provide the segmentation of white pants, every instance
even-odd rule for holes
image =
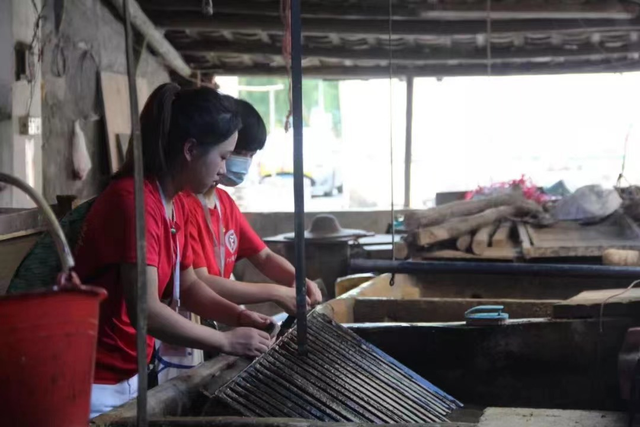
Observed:
[[[91,405],[91,418],[96,417],[126,403],[132,399],[136,398],[138,390],[138,374],[133,377],[114,385],[96,384],[92,384]]]

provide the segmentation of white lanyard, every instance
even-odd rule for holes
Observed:
[[[176,242],[175,251],[176,255],[175,266],[173,276],[173,295],[171,305],[176,311],[180,306],[180,258],[179,243],[176,235]],[[158,185],[159,192],[165,212],[165,218],[166,218],[171,230],[171,235],[175,234],[175,228],[171,225],[171,220],[166,212],[166,200],[162,189],[159,183],[157,183]],[[172,213],[173,220],[175,221],[175,208],[173,208]]]
[[[220,277],[224,277],[224,273],[226,257],[225,253],[224,230],[223,220],[221,206],[214,190],[215,207],[218,213],[219,219],[218,237],[214,231],[211,220],[211,214],[203,195],[199,195],[198,197],[201,202],[208,227],[212,235],[214,242],[214,249],[215,255],[218,259],[218,263],[220,272]]]

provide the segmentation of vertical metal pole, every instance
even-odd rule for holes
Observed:
[[[412,138],[413,116],[413,104],[414,82],[414,76],[407,76],[406,85],[406,123],[405,146],[404,196],[404,208],[410,208],[411,200],[411,173],[412,151]]]
[[[269,94],[269,133],[273,132],[275,128],[275,117],[276,113],[275,106],[275,90],[274,88],[270,88],[268,92]]]
[[[146,250],[146,233],[145,214],[143,157],[140,133],[139,112],[137,95],[136,74],[133,52],[133,34],[131,25],[129,0],[123,0],[125,23],[126,52],[130,105],[134,168],[134,195],[135,201],[137,273],[136,341],[138,372],[137,421],[137,427],[144,427],[148,426],[147,409],[147,354],[146,350],[147,340],[147,311]]]
[[[301,0],[291,0],[291,53],[292,85],[292,105],[294,148],[294,167],[295,237],[296,296],[297,310],[297,332],[298,352],[303,356],[307,351],[306,283],[305,263],[304,214],[303,132],[302,109],[302,70],[301,59],[302,55],[301,36]]]

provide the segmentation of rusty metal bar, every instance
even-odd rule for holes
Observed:
[[[295,263],[296,301],[297,309],[296,313],[298,336],[298,350],[301,355],[306,354],[307,332],[305,250],[304,197],[304,175],[303,152],[302,68],[301,61],[302,55],[301,0],[291,0],[291,57],[292,85],[292,101],[294,152],[294,193],[295,215],[294,227],[295,235]]]
[[[131,0],[123,0],[125,28],[127,72],[128,76],[131,122],[131,130],[133,149],[134,171],[134,191],[135,205],[137,277],[136,312],[136,343],[138,374],[137,416],[137,427],[144,427],[148,426],[147,407],[147,388],[148,384],[147,371],[147,320],[148,306],[147,302],[146,249],[146,231],[145,214],[143,157],[140,129],[136,79],[136,71],[133,50],[133,32],[131,22]]]
[[[410,208],[411,202],[411,174],[412,152],[413,119],[413,107],[414,85],[414,76],[408,76],[406,80],[406,111],[405,134],[405,150],[404,185],[404,208]]]

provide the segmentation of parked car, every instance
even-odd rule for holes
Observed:
[[[335,192],[342,193],[343,187],[341,168],[341,158],[340,141],[330,132],[321,132],[311,128],[304,128],[303,136],[304,175],[311,182],[311,196],[332,196]],[[260,154],[258,162],[259,175],[261,182],[272,177],[293,176],[293,133],[279,130],[270,134],[265,148]]]

